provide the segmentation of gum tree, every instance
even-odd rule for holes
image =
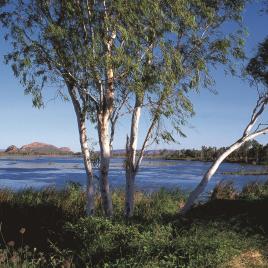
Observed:
[[[181,208],[180,214],[185,214],[193,205],[196,200],[199,196],[205,189],[208,183],[217,170],[219,166],[231,153],[240,148],[249,141],[261,135],[267,134],[268,132],[267,122],[261,117],[267,106],[268,102],[268,37],[264,42],[259,45],[258,53],[249,62],[246,69],[247,73],[252,77],[256,83],[263,86],[263,90],[258,90],[258,94],[259,96],[256,104],[254,108],[250,119],[242,134],[241,138],[239,139],[231,145],[221,154],[218,157],[204,175],[201,181],[198,185],[190,195],[187,201],[182,209]]]
[[[137,174],[146,149],[152,142],[162,140],[169,142],[174,142],[176,133],[182,135],[181,127],[193,112],[193,107],[187,96],[188,91],[201,87],[212,88],[213,80],[209,71],[218,64],[222,64],[227,69],[234,71],[233,60],[244,58],[243,49],[243,31],[240,14],[246,1],[163,1],[155,1],[142,17],[151,19],[146,24],[147,37],[143,46],[138,48],[143,50],[136,54],[141,56],[137,68],[131,75],[131,79],[128,85],[133,96],[134,102],[132,110],[132,116],[129,136],[126,145],[127,156],[126,165],[126,194],[125,213],[127,217],[132,217],[134,210],[134,190],[135,178]],[[140,141],[141,149],[137,151],[139,125],[142,111],[150,116],[144,138]],[[224,31],[224,23],[233,22],[238,24],[238,31],[232,33]]]
[[[34,0],[9,0],[1,3],[0,17],[7,34],[5,38],[10,42],[11,51],[5,58],[7,63],[11,64],[14,73],[23,85],[26,93],[33,95],[33,105],[39,108],[43,106],[43,88],[51,85],[57,89],[57,94],[71,100],[76,115],[82,152],[87,176],[87,215],[94,215],[94,194],[92,165],[88,142],[87,125],[88,121],[97,128],[100,148],[100,187],[102,198],[102,204],[106,215],[111,216],[113,212],[109,186],[108,176],[111,148],[114,135],[116,121],[121,110],[128,97],[126,90],[122,86],[122,82],[125,76],[135,67],[129,52],[137,40],[136,30],[144,27],[137,26],[134,21],[139,21],[139,9],[127,4],[123,1],[67,0],[46,0],[42,1]],[[135,31],[132,30],[135,24]]]

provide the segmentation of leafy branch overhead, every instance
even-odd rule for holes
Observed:
[[[104,74],[107,64],[113,67],[116,90],[116,97],[121,98],[120,93],[126,85],[135,91],[161,92],[164,86],[168,92],[175,86],[180,90],[187,92],[189,88],[195,88],[201,84],[207,87],[212,86],[212,79],[209,75],[209,67],[219,62],[232,65],[230,56],[237,58],[244,58],[242,50],[243,42],[243,33],[239,32],[225,36],[220,34],[220,25],[229,20],[241,21],[239,15],[245,1],[214,1],[206,4],[202,1],[141,1],[106,1],[108,14],[103,22],[104,9],[101,1],[53,1],[31,1],[8,1],[8,7],[1,12],[1,20],[6,27],[10,29],[6,37],[12,43],[13,49],[6,57],[6,61],[11,63],[15,75],[20,77],[26,89],[26,93],[34,95],[34,106],[40,107],[42,103],[42,88],[49,83],[59,83],[58,76],[65,80],[76,84],[79,97],[82,101],[86,101],[87,111],[92,113],[98,105],[101,97],[99,93],[108,81]],[[112,32],[116,34],[113,44],[112,56],[107,58],[107,48],[102,39],[112,38]],[[164,114],[172,114],[180,112],[169,108]],[[148,57],[152,57],[151,64],[147,64]],[[109,24],[109,32],[104,31]],[[170,107],[168,104],[162,107]],[[152,50],[148,49],[152,45]]]
[[[127,85],[139,100],[140,104],[151,116],[148,120],[147,136],[152,137],[154,142],[162,140],[169,142],[176,140],[175,134],[183,135],[182,127],[186,122],[188,117],[194,114],[194,108],[188,97],[188,91],[202,87],[213,89],[214,82],[210,70],[220,63],[224,65],[226,69],[234,73],[235,69],[233,62],[246,58],[243,51],[245,31],[241,25],[240,13],[246,1],[203,2],[195,1],[165,1],[159,6],[160,1],[154,1],[149,10],[149,15],[141,16],[141,20],[146,17],[151,18],[146,29],[152,29],[146,37],[145,47],[138,47],[136,54],[140,55],[137,63],[139,67],[135,69],[127,81]],[[223,31],[224,24],[229,21],[237,22],[237,32],[228,33]]]
[[[259,44],[258,52],[257,52],[256,56],[251,59],[247,67],[247,71],[254,79],[256,81],[259,83],[261,82],[265,87],[268,87],[268,36],[263,42]]]

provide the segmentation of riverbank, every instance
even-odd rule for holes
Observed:
[[[0,152],[0,158],[10,158],[8,159],[17,158],[37,158],[35,157],[44,158],[48,157],[55,158],[59,157],[68,158],[83,158],[82,153],[69,153],[51,154],[29,153],[23,152],[25,153],[12,153]],[[164,156],[160,154],[154,154],[150,155],[145,155],[143,159],[146,160],[157,160],[162,161],[160,160],[167,161],[165,160],[172,161],[187,161],[200,162],[209,163],[215,161],[215,159],[205,159],[197,157],[190,157]],[[222,163],[229,163],[240,164],[245,165],[264,166],[268,165],[268,163],[266,162],[261,162],[255,163],[257,162],[253,160],[247,162],[239,160],[231,160],[227,159]],[[112,159],[125,159],[127,155],[123,154],[117,154],[116,153],[112,154]],[[98,151],[94,156],[95,162],[98,157]]]
[[[186,197],[182,192],[178,191],[173,192],[161,190],[152,194],[137,192],[135,197],[136,201],[136,208],[134,217],[126,222],[123,215],[124,205],[124,193],[120,191],[113,192],[113,199],[115,214],[111,220],[103,217],[100,204],[100,197],[96,195],[96,217],[86,218],[84,211],[85,201],[85,194],[77,184],[71,184],[62,191],[58,191],[52,188],[36,191],[30,189],[17,192],[6,190],[0,190],[0,206],[1,232],[2,237],[0,257],[1,267],[6,267],[10,264],[17,268],[22,262],[25,267],[154,267],[262,267],[268,265],[266,253],[268,233],[268,220],[265,213],[268,209],[268,186],[259,184],[257,188],[249,185],[240,193],[233,194],[234,190],[231,185],[221,184],[215,189],[209,202],[195,207],[184,217],[179,217],[178,212]]]

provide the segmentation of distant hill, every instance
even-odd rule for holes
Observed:
[[[5,151],[5,153],[14,154],[25,154],[44,155],[58,155],[73,154],[73,153],[70,148],[66,147],[60,147],[60,148],[50,144],[42,143],[38,142],[34,142],[26,145],[24,145],[20,148],[19,148],[14,145],[9,146]]]
[[[75,155],[82,156],[81,152],[74,153],[70,148],[66,147],[57,147],[53,145],[39,142],[35,142],[25,145],[24,145],[20,148],[14,145],[10,145],[7,149],[3,150],[1,153],[13,154],[32,155]],[[162,157],[164,155],[173,153],[176,150],[169,150],[164,149],[160,150],[149,150],[145,151],[144,156],[148,158]],[[112,155],[115,157],[124,157],[126,153],[126,149],[116,149],[112,151]],[[96,151],[97,155],[100,151]],[[139,150],[136,151],[139,152]]]

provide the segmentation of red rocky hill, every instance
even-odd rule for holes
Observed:
[[[34,142],[23,146],[20,148],[18,148],[14,145],[9,146],[6,150],[5,152],[8,153],[27,154],[35,154],[44,155],[63,154],[71,154],[73,153],[70,148],[66,147],[60,147],[60,148],[50,144],[42,143],[38,142]]]

